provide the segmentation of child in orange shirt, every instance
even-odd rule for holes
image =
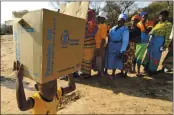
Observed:
[[[23,85],[23,65],[21,64],[17,61],[18,62],[14,62],[14,66],[13,70],[16,71],[16,95],[18,106],[18,108],[22,111],[26,111],[32,109],[33,109],[33,114],[56,114],[57,112],[58,105],[62,96],[65,94],[69,93],[75,90],[75,84],[72,73],[69,77],[68,76],[69,80],[69,86],[67,87],[62,88],[58,88],[58,91],[57,88],[57,80],[55,80],[42,84],[37,83],[36,87],[39,92],[34,94],[31,98],[30,96],[27,100],[26,98]]]

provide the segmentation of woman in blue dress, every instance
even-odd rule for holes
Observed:
[[[106,70],[108,69],[112,69],[113,71],[112,75],[107,76],[111,79],[112,79],[114,75],[115,77],[115,73],[116,69],[122,70],[123,66],[123,62],[122,58],[127,48],[129,41],[129,33],[128,28],[123,24],[126,22],[127,16],[126,14],[120,14],[118,20],[118,25],[113,27],[110,31],[108,37],[107,52],[106,50],[105,66]]]

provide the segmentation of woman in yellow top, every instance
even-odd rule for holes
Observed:
[[[98,75],[100,76],[104,76],[104,67],[105,51],[105,46],[107,34],[107,25],[105,23],[106,18],[107,20],[106,13],[107,12],[102,11],[100,13],[99,11],[98,19],[99,21],[98,30],[95,36],[96,48],[95,58],[94,65],[94,70],[97,71],[98,71]]]
[[[144,60],[143,65],[146,71],[149,75],[153,75],[153,74],[157,73],[158,66],[160,61],[162,52],[167,48],[168,48],[169,45],[171,40],[169,39],[170,33],[172,29],[172,24],[167,20],[168,18],[169,12],[167,11],[162,11],[161,13],[160,11],[159,18],[159,23],[154,27],[150,33],[149,33],[152,37],[149,44],[147,51],[147,53]]]
[[[19,61],[16,62],[18,63],[14,62],[14,66],[13,70],[17,72],[16,75],[16,95],[18,107],[21,111],[26,111],[32,109],[33,109],[33,114],[46,114],[44,115],[52,114],[56,114],[57,112],[58,107],[60,100],[63,95],[71,92],[75,90],[75,84],[72,73],[68,78],[69,78],[69,85],[68,87],[60,88],[57,91],[57,80],[55,80],[42,84],[37,83],[37,90],[40,92],[35,93],[31,98],[30,96],[27,100],[26,98],[24,90],[23,81],[23,65],[19,63]]]

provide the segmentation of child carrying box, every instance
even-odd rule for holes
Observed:
[[[31,98],[30,96],[27,100],[26,98],[23,85],[23,65],[19,63],[19,61],[15,62],[14,61],[14,66],[13,70],[16,71],[16,79],[17,77],[16,84],[16,95],[18,106],[21,111],[26,111],[32,109],[33,109],[33,114],[56,114],[57,112],[58,105],[62,96],[75,90],[76,87],[75,84],[73,77],[73,76],[71,73],[68,77],[69,84],[67,87],[61,88],[63,87],[57,89],[57,80],[50,81],[46,83],[43,84],[37,83],[37,87],[39,92],[34,94]]]

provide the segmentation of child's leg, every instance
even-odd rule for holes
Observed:
[[[107,73],[108,69],[106,67],[104,72]]]
[[[139,64],[137,65],[138,69],[138,74],[140,74],[140,69],[141,65]]]
[[[138,77],[142,77],[142,73],[141,75],[140,70],[141,65],[139,64],[137,64],[138,71],[137,74]]]
[[[128,70],[125,70],[125,72],[123,76],[123,77],[127,77]]]
[[[101,57],[102,61],[101,64],[102,68],[101,66],[102,71],[101,69],[101,75],[104,76],[105,74],[104,67],[105,69],[105,48],[102,48],[102,52],[101,50],[102,54],[101,52]]]
[[[112,76],[115,76],[116,69],[113,69],[112,74]]]
[[[133,73],[136,73],[136,69],[135,71],[136,65],[136,59],[134,59],[133,62]]]

